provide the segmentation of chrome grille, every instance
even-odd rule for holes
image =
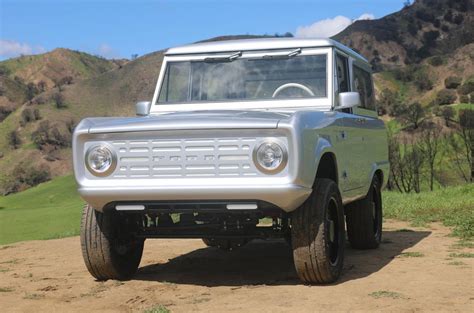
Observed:
[[[252,152],[255,145],[259,142],[259,138],[194,138],[192,139],[159,139],[139,140],[118,140],[109,142],[116,148],[118,156],[118,166],[113,176],[115,178],[178,178],[187,177],[191,178],[208,177],[259,176],[259,173],[252,162]]]

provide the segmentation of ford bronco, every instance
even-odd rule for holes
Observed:
[[[292,247],[296,273],[304,283],[332,283],[339,277],[343,266],[346,233],[351,246],[358,249],[376,248],[380,243],[382,232],[382,211],[381,190],[386,183],[389,169],[386,132],[383,122],[377,118],[371,68],[366,59],[340,43],[327,39],[283,39],[279,38],[200,43],[169,49],[165,54],[153,98],[150,102],[138,102],[136,106],[137,117],[119,118],[85,118],[76,128],[73,138],[74,169],[80,195],[88,204],[84,207],[81,228],[81,244],[85,263],[90,273],[98,280],[117,279],[130,279],[138,269],[146,238],[201,238],[206,245],[216,249],[231,250],[244,245],[253,239],[279,238],[287,240]]]

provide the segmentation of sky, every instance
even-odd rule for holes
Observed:
[[[311,1],[303,0],[205,0],[201,1],[181,0],[170,1],[128,0],[0,0],[0,60],[18,56],[41,53],[60,47],[83,51],[108,58],[130,58],[132,54],[141,55],[171,47],[223,35],[292,33],[298,37],[329,37],[341,31],[355,20],[380,18],[403,8],[404,0],[315,0]]]

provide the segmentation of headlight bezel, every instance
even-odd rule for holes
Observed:
[[[103,143],[99,143],[90,146],[87,150],[85,156],[84,162],[89,172],[93,175],[97,177],[104,177],[108,176],[114,172],[117,166],[117,156],[113,148],[109,144]],[[100,171],[92,167],[90,163],[90,155],[95,151],[100,149],[107,150],[110,155],[111,160],[110,161],[110,166],[104,170]]]
[[[288,151],[285,143],[280,140],[276,138],[265,138],[255,145],[253,151],[252,156],[254,164],[259,171],[265,174],[274,175],[279,173],[285,169],[287,165],[288,161]],[[282,158],[280,164],[274,168],[270,168],[266,167],[259,161],[258,156],[258,151],[263,147],[267,145],[271,145],[273,144],[277,145],[281,150],[282,154]]]

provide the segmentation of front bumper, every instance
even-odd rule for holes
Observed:
[[[159,186],[133,187],[129,186],[125,187],[107,187],[93,186],[81,187],[77,190],[83,199],[96,209],[100,211],[108,204],[112,202],[137,202],[135,203],[154,201],[160,202],[173,201],[196,201],[196,202],[217,200],[220,201],[264,201],[275,205],[287,212],[291,212],[301,205],[308,197],[311,193],[312,189],[292,184],[280,184],[276,185],[216,185],[194,186]]]

